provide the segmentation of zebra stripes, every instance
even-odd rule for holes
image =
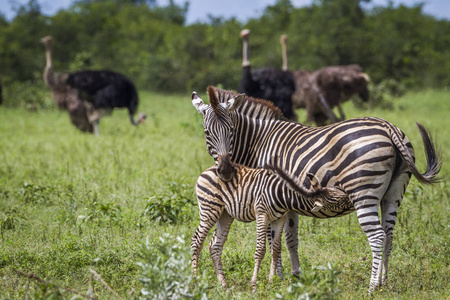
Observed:
[[[321,210],[331,209],[330,207],[351,205],[347,196],[342,190],[336,187],[322,188],[313,176],[309,177],[313,183],[313,190],[309,191],[299,185],[276,167],[269,166],[259,169],[254,169],[241,166],[234,167],[231,181],[222,181],[217,174],[217,167],[213,166],[202,173],[197,181],[196,191],[199,208],[200,224],[191,240],[192,266],[193,272],[196,273],[200,252],[205,239],[212,226],[217,226],[209,246],[211,256],[217,276],[223,287],[227,287],[221,260],[221,253],[231,225],[234,219],[245,222],[257,220],[257,247],[255,253],[255,265],[251,285],[255,289],[258,270],[266,250],[266,231],[270,236],[272,243],[272,260],[269,281],[276,272],[277,261],[281,250],[281,235],[287,212],[292,210],[301,214],[305,213],[314,214]],[[271,229],[268,231],[269,223]]]
[[[373,256],[372,271],[369,288],[370,292],[382,285],[387,279],[388,258],[391,251],[394,226],[397,212],[412,174],[422,183],[430,184],[438,181],[437,175],[442,163],[429,134],[422,125],[417,124],[425,147],[427,166],[425,173],[421,174],[414,163],[415,157],[414,150],[409,140],[401,130],[385,120],[369,117],[349,120],[322,127],[309,127],[298,123],[285,121],[278,110],[270,103],[208,86],[208,94],[211,105],[206,105],[194,91],[192,98],[193,104],[203,116],[203,123],[208,151],[213,157],[217,165],[217,175],[221,180],[229,181],[233,163],[253,168],[259,168],[273,161],[288,175],[309,189],[311,184],[306,177],[308,173],[315,175],[321,186],[328,187],[339,186],[344,190],[353,205],[349,207],[339,207],[328,210],[320,210],[313,214],[309,212],[304,215],[321,218],[337,217],[356,210],[359,222],[369,241]],[[285,229],[286,243],[290,253],[292,273],[299,273],[298,252],[298,214],[288,213]],[[378,211],[381,206],[381,222]]]

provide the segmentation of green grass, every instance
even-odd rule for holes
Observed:
[[[148,114],[145,126],[134,128],[129,124],[126,111],[119,110],[101,120],[99,137],[80,133],[72,126],[66,113],[54,110],[31,112],[25,110],[0,108],[0,215],[1,229],[0,252],[0,299],[57,297],[70,300],[73,294],[19,275],[15,269],[38,276],[56,286],[71,288],[87,294],[90,288],[96,297],[107,299],[115,297],[101,282],[92,277],[90,269],[94,269],[123,298],[137,298],[144,284],[139,281],[141,270],[137,263],[157,258],[161,235],[167,233],[173,237],[173,245],[178,244],[175,236],[184,236],[188,241],[198,225],[194,185],[199,174],[214,162],[206,151],[200,116],[192,106],[189,95],[167,95],[142,92],[140,110]],[[415,146],[418,166],[423,171],[426,164],[419,132],[415,124],[416,120],[429,128],[442,151],[444,162],[442,173],[446,180],[429,188],[412,179],[400,209],[390,261],[389,286],[373,295],[373,299],[442,299],[450,297],[448,281],[450,276],[449,167],[446,162],[450,153],[450,91],[427,90],[408,94],[394,101],[394,109],[362,111],[347,102],[344,107],[347,117],[376,116],[389,120],[403,130]],[[284,281],[267,282],[269,270],[269,254],[263,261],[256,294],[252,294],[249,284],[253,268],[253,257],[256,240],[255,224],[234,223],[223,252],[223,262],[229,289],[223,292],[215,277],[211,260],[205,246],[200,259],[200,272],[205,271],[203,279],[196,279],[188,285],[193,289],[202,282],[211,288],[207,296],[216,299],[261,299],[281,297],[292,299],[306,291],[317,298],[366,299],[371,267],[371,252],[366,238],[357,221],[356,213],[341,218],[326,220],[300,218],[300,262],[306,274],[301,283],[288,275]],[[284,274],[289,274],[290,266],[287,251],[283,249]],[[328,262],[339,275],[326,270],[314,269],[318,266],[328,267]],[[143,254],[141,247],[148,237],[148,251]],[[189,240],[183,247],[185,255],[189,254]],[[305,112],[299,110],[300,120],[305,120]]]

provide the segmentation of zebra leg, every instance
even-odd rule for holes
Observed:
[[[222,208],[216,212],[204,215],[205,211],[203,211],[200,206],[200,213],[201,217],[200,224],[191,239],[191,264],[192,270],[194,277],[197,273],[197,269],[199,257],[203,246],[204,241],[212,227],[214,226],[223,212],[223,208]]]
[[[388,190],[384,196],[381,203],[382,225],[384,231],[386,235],[385,243],[384,247],[383,268],[381,283],[383,285],[387,284],[388,274],[388,262],[392,247],[393,236],[393,232],[397,217],[397,212],[402,200],[407,186],[409,182],[410,178],[407,174],[403,174],[392,182]]]
[[[234,219],[224,210],[218,221],[216,225],[216,229],[209,245],[209,249],[210,253],[218,280],[220,281],[224,289],[226,289],[227,285],[224,274],[222,264],[221,257],[223,246],[226,240],[229,230]]]
[[[281,249],[280,252],[280,256],[279,254],[276,270],[277,270],[277,274],[282,281],[284,277],[282,266]],[[267,234],[267,239],[271,252],[273,248],[272,236],[273,231],[274,232],[272,229],[271,224],[269,224],[266,234]]]
[[[272,232],[271,224],[269,224],[267,229],[266,236],[267,234],[267,239],[269,246],[269,247],[272,252],[272,244],[273,246],[272,239]],[[277,266],[277,273],[280,279],[283,280],[284,277],[282,267],[282,265],[281,254],[278,259]]]
[[[298,254],[298,233],[299,219],[299,215],[293,211],[289,211],[287,215],[284,228],[285,236],[285,241],[287,248],[289,252],[291,265],[291,274],[298,277],[301,272]],[[277,270],[280,270],[278,274],[282,274],[281,255],[280,253]],[[282,276],[279,277],[282,279]]]
[[[256,216],[257,228],[257,244],[255,253],[254,257],[255,261],[254,272],[250,284],[254,293],[256,289],[256,284],[257,276],[259,269],[261,263],[265,255],[266,249],[266,234],[269,223],[268,220],[264,214],[260,214]]]
[[[271,236],[273,240],[271,251],[271,257],[272,257],[269,277],[269,281],[270,283],[272,279],[276,272],[277,268],[277,261],[279,264],[279,260],[281,251],[281,240],[284,224],[285,226],[286,215],[286,213],[283,217],[271,223]]]
[[[369,294],[380,286],[381,280],[383,249],[385,241],[385,233],[382,229],[378,213],[379,200],[374,196],[367,195],[365,201],[360,201],[362,204],[355,206],[359,222],[368,239],[371,249],[373,258],[372,263],[372,270],[369,288]]]

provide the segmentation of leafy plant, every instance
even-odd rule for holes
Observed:
[[[0,225],[2,237],[5,230],[13,230],[25,220],[26,220],[22,213],[17,210],[17,208],[11,208],[3,213],[2,215],[3,215],[1,219],[0,220]]]
[[[24,108],[30,111],[35,111],[45,109],[51,109],[55,107],[55,104],[50,93],[46,90],[42,84],[36,84],[36,80],[30,80],[23,82],[14,82],[4,87],[4,93],[3,97],[4,101],[4,105],[10,107],[19,107]]]
[[[370,92],[370,98],[369,102],[364,102],[358,98],[357,98],[355,102],[357,107],[361,109],[371,109],[375,107],[379,107],[383,109],[392,109],[393,105],[394,99],[400,97],[406,93],[406,87],[402,83],[394,79],[386,79],[377,84],[370,84],[369,88]]]
[[[57,196],[59,195],[59,191],[55,187],[51,186],[49,187],[31,183],[24,183],[22,187],[18,190],[18,196],[23,199],[25,203],[38,204],[52,204],[52,197],[56,195]]]
[[[145,299],[179,299],[183,298],[200,299],[208,299],[207,292],[210,288],[207,281],[205,273],[194,283],[194,278],[190,269],[190,255],[186,248],[186,242],[184,236],[179,236],[175,237],[168,234],[159,237],[159,243],[155,245],[150,244],[149,237],[141,247],[140,253],[142,260],[138,265],[140,269],[139,279],[143,286],[140,292],[141,296]]]
[[[306,271],[300,276],[298,281],[291,284],[283,295],[279,294],[275,295],[279,299],[335,299],[340,291],[336,287],[339,281],[338,276],[341,273],[328,263],[327,267],[322,266],[314,267]]]
[[[113,220],[117,221],[122,215],[122,210],[119,204],[113,203],[101,203],[95,200],[90,207],[84,208],[85,214],[79,215],[78,219],[84,222],[88,222],[92,221],[97,222],[107,222]]]
[[[190,204],[192,205],[190,198],[187,191],[189,190],[186,185],[179,185],[175,182],[168,183],[169,193],[153,196],[148,199],[145,209],[143,214],[149,216],[151,220],[155,220],[160,224],[164,223],[171,224],[176,224],[186,218],[186,214],[182,213],[185,209],[186,205]]]

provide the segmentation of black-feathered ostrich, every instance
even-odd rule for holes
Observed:
[[[144,121],[146,117],[145,113],[141,113],[135,121],[134,117],[139,102],[137,92],[135,87],[131,80],[119,73],[105,70],[86,70],[65,74],[61,80],[69,89],[73,90],[77,98],[81,100],[85,106],[87,118],[90,124],[92,124],[94,133],[98,135],[98,124],[101,117],[110,113],[115,108],[127,108],[129,112],[130,120],[133,125],[137,125]],[[47,62],[49,57],[51,62],[51,54],[47,56]]]
[[[76,90],[79,97],[92,105],[92,109],[88,110],[89,121],[93,123],[95,133],[98,134],[98,123],[100,118],[105,115],[110,114],[114,108],[127,108],[128,110],[131,123],[136,126],[143,122],[146,117],[146,113],[140,113],[136,121],[134,118],[138,104],[138,95],[135,86],[130,80],[120,73],[104,70],[88,70],[70,73],[67,80],[67,84]]]
[[[368,84],[370,80],[368,76],[359,65],[353,64],[351,65],[342,65],[325,67],[315,71],[299,70],[292,71],[296,84],[296,91],[292,98],[294,108],[305,108],[307,112],[307,122],[313,122],[320,126],[325,125],[328,120],[333,123],[346,118],[341,106],[342,103],[349,100],[354,94],[358,94],[363,101],[368,101],[369,97]],[[287,69],[287,48],[286,43],[287,39],[287,35],[282,35],[280,39],[283,51],[283,68]],[[336,117],[333,111],[334,106],[337,106],[340,114],[340,118]]]
[[[250,32],[247,28],[241,31],[241,37],[243,40],[243,61],[242,65],[243,69],[242,78],[239,84],[238,91],[252,97],[268,100],[274,103],[283,113],[285,117],[292,120],[296,120],[297,118],[294,112],[291,98],[295,91],[295,83],[294,78],[291,72],[273,68],[257,69],[252,71],[249,56],[249,36]]]

